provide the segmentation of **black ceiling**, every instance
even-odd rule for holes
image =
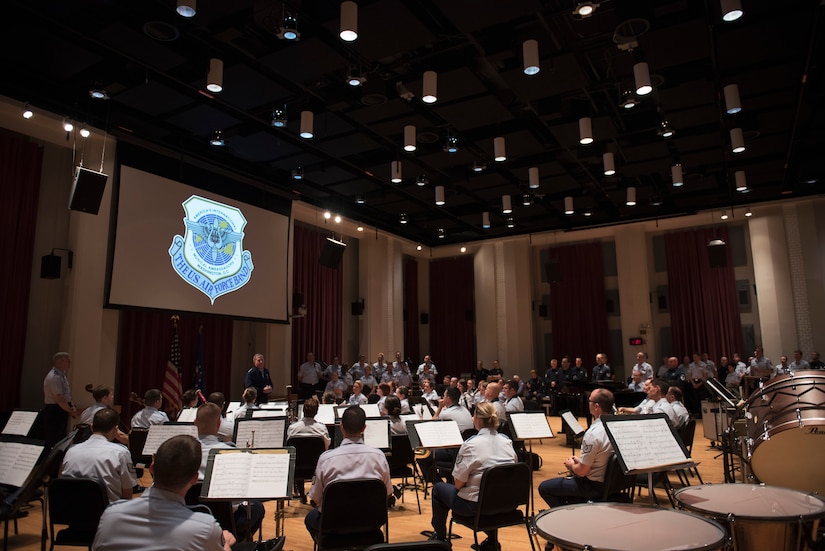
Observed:
[[[574,0],[359,0],[357,41],[348,44],[338,37],[340,3],[335,0],[199,0],[193,20],[177,15],[174,0],[5,0],[0,56],[4,69],[0,93],[109,131],[124,139],[133,137],[252,176],[275,193],[297,198],[424,244],[435,245],[534,232],[611,224],[821,193],[823,182],[823,9],[818,0],[742,1],[745,15],[734,23],[722,23],[719,0],[615,0],[603,2],[589,18],[573,15]],[[630,111],[619,107],[622,90],[633,87],[633,64],[638,58],[648,62],[655,90]],[[522,45],[528,38],[538,40],[542,71],[533,77],[523,74]],[[210,57],[224,61],[224,91],[214,95],[204,92]],[[744,109],[737,115],[726,115],[722,88],[736,82]],[[438,74],[438,102],[429,105],[421,101],[423,71]],[[276,36],[285,12],[297,18],[300,40],[292,43]],[[297,135],[300,111],[313,111],[315,138],[306,141]],[[591,117],[595,143],[585,146],[578,144],[579,117]],[[404,125],[416,126],[418,147],[412,154],[402,150]],[[742,127],[747,150],[731,154],[729,130]],[[290,122],[284,129],[271,127],[271,110],[285,105]],[[362,70],[367,80],[359,89],[348,86],[344,78],[352,68]],[[733,182],[735,170],[745,170],[750,193],[736,193]],[[603,176],[602,153],[614,152],[617,175]],[[512,195],[514,228],[507,228],[501,196]],[[505,137],[507,161],[493,161],[493,141]],[[686,185],[672,188],[670,167],[680,161]],[[223,130],[227,145],[220,149],[207,144],[214,129]],[[448,134],[457,137],[460,151],[451,155],[441,149]],[[403,183],[390,183],[390,165],[402,161]],[[540,188],[528,189],[528,168],[539,168]],[[667,140],[656,132],[665,119],[677,133]],[[434,205],[434,186],[444,185],[446,205]],[[87,91],[104,87],[111,99],[94,101]],[[626,189],[636,187],[637,206],[625,206]],[[574,197],[575,215],[564,215],[564,197]],[[304,181],[291,180],[291,171],[302,166]],[[481,228],[484,211],[490,212],[492,228]],[[429,184],[419,188],[415,179],[426,173]],[[474,162],[487,165],[482,173],[472,171]],[[524,207],[522,197],[532,193],[532,204]],[[403,213],[410,223],[398,224]]]

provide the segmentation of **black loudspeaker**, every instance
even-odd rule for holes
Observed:
[[[50,254],[42,256],[41,261],[41,270],[40,277],[44,279],[59,279],[61,272],[61,257],[58,255]]]
[[[548,316],[548,308],[546,304],[539,304],[538,310],[539,316],[543,318],[547,318]]]
[[[425,325],[428,324],[429,320],[429,318],[428,313],[421,313],[420,316],[420,323]]]
[[[294,311],[298,309],[304,305],[304,299],[301,293],[294,292],[292,298],[292,307]]]
[[[709,266],[712,268],[722,268],[727,267],[727,245],[723,242],[718,244],[708,245],[707,249],[708,253]]]
[[[560,272],[558,263],[558,259],[549,259],[547,263],[544,265],[545,273],[546,278],[549,283],[559,282],[561,280],[560,276]]]
[[[108,175],[90,170],[81,167],[77,167],[71,194],[69,205],[69,209],[89,213],[94,215],[98,214]]]
[[[342,242],[327,238],[323,249],[319,258],[319,263],[323,266],[334,269],[339,267],[346,245]]]
[[[358,301],[351,303],[351,314],[354,316],[358,316],[363,315],[365,307],[365,303],[363,299]]]

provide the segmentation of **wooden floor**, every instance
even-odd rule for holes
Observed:
[[[422,513],[418,514],[414,491],[408,490],[405,494],[405,504],[395,510],[390,510],[389,533],[389,542],[416,541],[424,539],[420,531],[430,530],[431,502],[420,493]],[[545,479],[556,477],[564,469],[562,461],[570,456],[571,448],[565,445],[565,439],[563,435],[551,439],[533,442],[532,450],[543,457],[543,467],[534,473],[534,488]],[[705,483],[722,483],[724,479],[722,460],[717,449],[710,447],[712,443],[703,436],[701,421],[698,421],[692,456]],[[301,504],[297,499],[286,503],[286,517],[284,523],[286,538],[285,550],[300,551],[312,551],[313,545],[304,525],[304,517],[311,507]],[[32,510],[28,517],[19,520],[19,534],[14,536],[10,525],[9,550],[36,551],[40,550],[40,530],[42,518],[39,507]],[[501,530],[500,539],[504,551],[527,551],[531,547],[524,527],[512,527]],[[470,550],[473,539],[472,531],[456,525],[454,532],[462,537],[453,541],[453,549],[460,551]],[[274,504],[268,502],[263,534],[265,538],[275,537]],[[546,505],[534,489],[536,511],[547,509]],[[647,491],[643,490],[640,497],[637,493],[636,503],[651,504]],[[561,418],[551,416],[550,421],[554,433],[560,430]],[[670,506],[662,489],[657,491],[661,505]],[[141,483],[148,486],[152,483],[147,472]],[[353,502],[353,515],[358,513],[357,501]],[[695,477],[690,484],[699,484]],[[544,548],[544,541],[540,541],[541,547],[538,551]],[[675,475],[671,479],[677,481]]]

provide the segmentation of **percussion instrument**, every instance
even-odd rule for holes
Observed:
[[[734,550],[752,551],[765,550],[805,550],[805,539],[815,540],[819,519],[825,516],[825,500],[817,496],[790,489],[751,484],[719,484],[687,487],[676,491],[674,497],[681,508],[700,514],[727,526]]]
[[[825,471],[820,462],[825,452],[825,371],[807,370],[779,376],[762,385],[753,392],[747,401],[745,416],[747,420],[748,436],[746,443],[752,472],[762,483],[810,492],[825,494]]]
[[[721,549],[726,539],[725,531],[719,524],[696,515],[674,510],[655,507],[614,503],[588,503],[557,507],[539,514],[535,520],[536,531],[550,542],[566,550],[613,551],[693,551]]]

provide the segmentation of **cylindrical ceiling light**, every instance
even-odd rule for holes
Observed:
[[[402,176],[402,169],[400,161],[392,161],[391,166],[391,183],[400,183],[403,181]]]
[[[510,217],[507,217],[506,224],[507,228],[514,228],[515,226],[514,218],[512,216],[508,216]]]
[[[616,172],[615,167],[614,156],[612,152],[607,152],[603,154],[603,171],[604,175],[609,176],[615,175]]]
[[[196,0],[177,0],[177,5],[176,9],[177,13],[183,17],[190,18],[196,16]]]
[[[437,73],[434,71],[425,71],[423,74],[422,101],[425,103],[435,103],[437,100]]]
[[[342,40],[349,42],[355,41],[358,37],[357,29],[358,17],[358,6],[354,1],[346,0],[341,3],[340,12],[340,30],[339,35]]]
[[[641,96],[646,95],[652,92],[652,88],[648,64],[645,62],[639,62],[633,65],[635,87],[636,85],[636,93]]]
[[[731,145],[731,149],[733,153],[738,154],[744,152],[746,148],[745,146],[743,134],[742,129],[737,127],[730,130]]]
[[[729,84],[723,88],[723,92],[724,96],[727,114],[734,114],[738,113],[742,110],[739,93],[738,84]]]
[[[722,210],[722,212],[720,218],[723,221],[728,219],[729,217],[726,210]]]
[[[407,214],[403,213],[400,216],[399,222],[402,224],[407,224],[408,222],[408,218]]]
[[[636,206],[636,189],[633,185],[627,188],[626,195],[626,206]]]
[[[487,211],[483,212],[482,213],[482,228],[484,229],[488,229],[491,227],[490,218],[490,213]]]
[[[522,202],[523,206],[528,206],[532,205],[532,196],[529,194],[523,194],[523,200]]]
[[[530,39],[523,42],[523,54],[524,68],[523,70],[526,75],[534,75],[540,72],[538,43],[536,40]]]
[[[531,167],[528,169],[529,187],[531,189],[537,189],[540,187],[539,176],[539,169],[536,167]]]
[[[583,117],[579,119],[580,144],[585,145],[591,144],[594,140],[593,138],[591,118],[589,117]]]
[[[444,186],[440,185],[435,187],[435,204],[438,206],[443,206],[445,203],[445,195]]]
[[[428,180],[426,174],[421,174],[423,175],[419,175],[416,181],[417,186],[422,187],[426,186],[428,184]]]
[[[740,18],[743,14],[740,0],[720,0],[723,21],[728,22],[734,21]]]
[[[404,128],[404,150],[409,152],[416,151],[416,127],[413,125],[406,125]]]
[[[314,122],[314,115],[312,111],[302,111],[300,121],[300,137],[305,139],[309,139],[313,138],[314,134],[313,130]]]
[[[512,213],[511,195],[507,194],[502,196],[502,211],[504,214],[508,214]]]
[[[683,173],[681,164],[676,164],[671,167],[672,183],[673,187],[680,187],[684,185],[683,177]]]
[[[735,189],[737,192],[744,193],[748,191],[748,188],[746,179],[746,175],[744,171],[737,171],[734,173],[735,181]]]
[[[210,92],[217,93],[221,92],[223,88],[223,64],[222,60],[215,58],[211,58],[209,64],[209,69],[207,79],[206,87]]]
[[[566,196],[564,199],[564,211],[565,215],[570,215],[574,214],[574,201],[572,196]]]
[[[494,161],[501,162],[506,160],[505,141],[505,137],[496,137],[494,140]]]

